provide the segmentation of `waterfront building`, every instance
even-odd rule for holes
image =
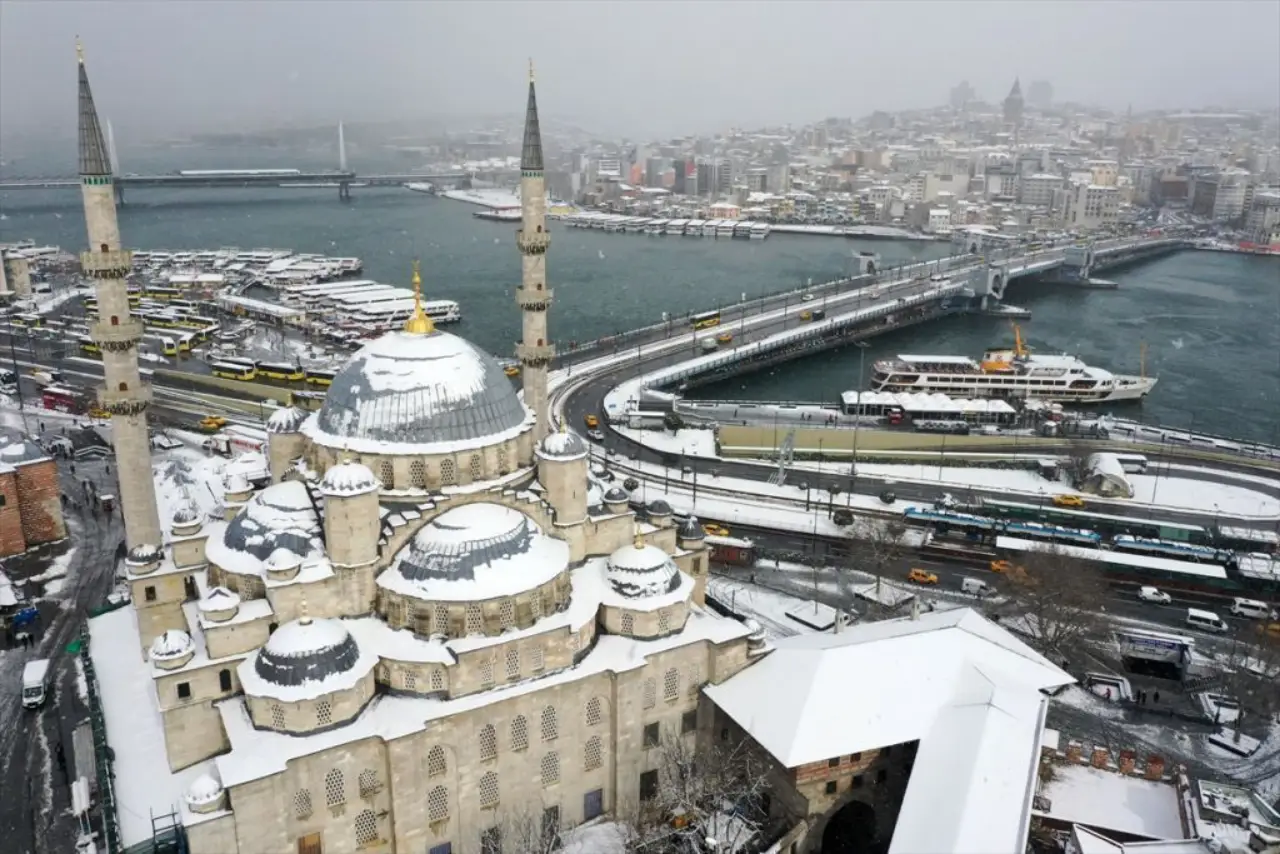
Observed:
[[[1091,229],[1115,223],[1118,217],[1120,194],[1115,186],[1101,186],[1082,181],[1068,185],[1063,196],[1063,223],[1069,227],[1081,229]]]
[[[79,169],[89,247],[80,257],[82,272],[94,281],[99,317],[89,330],[102,355],[105,386],[100,392],[99,406],[111,414],[111,429],[122,509],[130,560],[147,561],[157,556],[163,541],[150,462],[150,443],[146,414],[151,398],[151,386],[143,381],[139,368],[137,347],[143,336],[143,324],[132,316],[126,280],[132,267],[131,252],[122,248],[117,216],[113,174],[82,54],[78,44],[78,127]]]
[[[1019,204],[1045,208],[1051,208],[1055,197],[1055,192],[1063,188],[1065,180],[1062,176],[1049,173],[1037,173],[1035,174],[1022,176],[1018,183],[1018,200]]]
[[[1280,190],[1270,192],[1258,192],[1254,194],[1251,207],[1246,219],[1245,230],[1254,242],[1264,244],[1280,243]]]
[[[1194,176],[1190,205],[1192,213],[1217,221],[1225,222],[1237,220],[1247,211],[1246,202],[1249,193],[1250,175],[1246,170],[1231,168],[1211,173]]]

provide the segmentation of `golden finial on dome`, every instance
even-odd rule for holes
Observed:
[[[645,547],[644,537],[639,523],[637,522],[634,528],[634,539],[633,543],[635,548],[640,549]]]
[[[303,592],[301,597],[300,606],[300,615],[297,621],[302,625],[308,625],[312,622],[309,613],[305,592]]]
[[[414,260],[413,265],[412,283],[414,290],[414,296],[415,304],[413,313],[406,323],[404,328],[406,332],[414,334],[429,334],[435,331],[433,322],[423,309],[421,297],[421,285],[420,264],[418,260]]]
[[[77,58],[80,65],[84,65],[84,52],[82,43],[78,35],[75,37]]]

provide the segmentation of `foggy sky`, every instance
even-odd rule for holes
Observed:
[[[99,109],[128,140],[166,138],[196,131],[251,130],[352,121],[521,112],[528,55],[535,57],[541,106],[547,118],[572,121],[590,130],[642,138],[785,123],[943,104],[949,87],[966,78],[985,100],[1002,99],[1015,77],[1050,80],[1057,99],[1094,103],[1118,110],[1213,105],[1262,108],[1280,105],[1280,3],[1275,0],[1150,2],[931,2],[857,3],[821,2],[562,2],[475,0],[463,3],[357,0],[322,2],[181,2],[0,0],[0,134],[65,136],[75,131],[74,36],[81,35]]]

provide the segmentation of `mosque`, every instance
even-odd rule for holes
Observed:
[[[532,815],[540,827],[568,826],[639,804],[656,739],[696,736],[701,687],[727,679],[765,651],[761,634],[703,607],[709,556],[696,518],[676,524],[665,501],[652,501],[638,519],[624,491],[589,487],[587,447],[580,437],[552,424],[546,382],[551,358],[543,158],[531,72],[521,164],[523,216],[516,240],[523,272],[514,296],[522,314],[521,395],[494,359],[460,337],[436,330],[419,306],[404,328],[370,342],[338,373],[320,410],[277,409],[267,423],[272,484],[258,491],[234,474],[225,484],[225,520],[209,521],[187,502],[157,531],[154,487],[141,478],[122,487],[129,548],[126,563],[138,638],[158,705],[167,770],[185,780],[180,811],[192,854],[239,852],[423,852],[453,854],[494,851],[512,819]],[[91,240],[82,264],[97,280],[104,321],[94,333],[110,345],[104,401],[112,405],[122,475],[149,396],[136,369],[136,322],[129,319],[123,281],[131,260],[119,244],[109,167],[81,59],[81,168]],[[130,471],[150,472],[144,444]]]

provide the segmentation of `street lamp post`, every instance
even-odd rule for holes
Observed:
[[[854,341],[860,352],[858,387],[854,412],[854,426],[850,467],[850,489],[848,502],[851,507],[852,494],[856,491],[857,463],[858,444],[861,408],[863,394],[865,373],[865,353],[868,345],[861,341]]]

